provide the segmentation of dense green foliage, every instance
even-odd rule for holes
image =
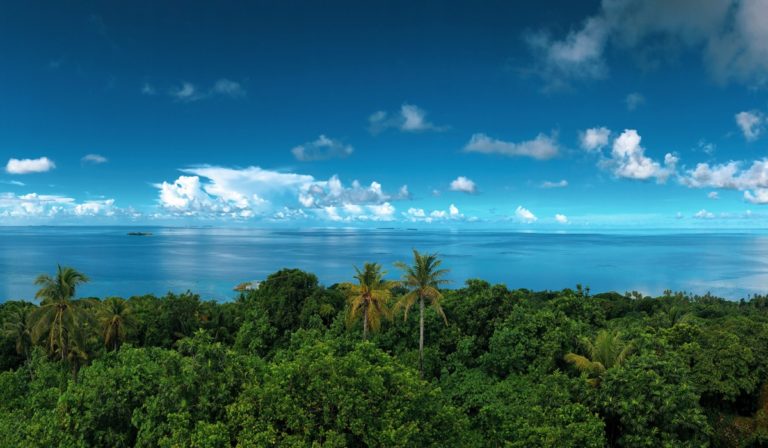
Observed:
[[[191,293],[126,298],[75,299],[75,286],[88,278],[69,268],[60,268],[54,277],[40,276],[40,303],[10,302],[0,304],[0,448],[7,447],[502,447],[741,447],[768,445],[768,297],[739,302],[669,293],[656,298],[614,293],[589,295],[588,289],[535,292],[470,280],[460,289],[443,289],[439,259],[416,253],[412,265],[401,265],[405,280],[399,284],[383,280],[381,266],[370,264],[350,274],[351,283],[323,287],[314,275],[288,268],[269,276],[257,289],[242,292],[236,302],[208,302]],[[406,312],[417,304],[420,312]]]

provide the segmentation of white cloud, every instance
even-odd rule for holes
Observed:
[[[240,83],[224,78],[220,78],[208,89],[201,89],[191,82],[183,82],[179,85],[175,86],[168,90],[168,93],[171,97],[180,102],[192,102],[215,97],[242,98],[247,93]],[[146,94],[154,94],[154,87],[150,92],[141,91]]]
[[[415,105],[409,104],[403,104],[398,112],[394,113],[389,113],[385,111],[378,111],[369,116],[369,128],[372,133],[378,133],[390,128],[395,128],[405,132],[441,131],[447,128],[444,126],[438,126],[428,121],[426,117],[427,113],[422,109]]]
[[[19,159],[11,158],[7,163],[6,168],[6,172],[10,174],[19,174],[40,173],[50,171],[56,167],[55,163],[47,157],[42,157],[35,159]]]
[[[81,163],[102,164],[108,162],[107,158],[101,155],[97,154],[88,154],[81,158]]]
[[[21,187],[26,186],[26,184],[22,182],[15,180],[11,180],[9,181],[0,181],[0,183],[17,186]]]
[[[692,188],[709,188],[732,189],[744,191],[744,199],[748,202],[759,204],[765,204],[766,192],[768,185],[768,159],[755,160],[747,169],[742,169],[742,163],[733,160],[725,164],[711,165],[704,163],[698,163],[694,169],[686,171],[679,179],[682,184]]]
[[[392,220],[396,209],[388,202],[384,202],[386,203],[375,205],[370,205],[366,206],[376,220]]]
[[[440,222],[461,221],[472,222],[478,219],[474,217],[465,217],[455,204],[450,204],[447,210],[434,210],[427,212],[421,208],[410,208],[401,215],[408,221],[430,223]]]
[[[113,216],[115,213],[114,207],[115,199],[106,199],[108,200],[88,201],[75,205],[73,209],[73,213],[78,216],[98,216],[96,215]]]
[[[212,218],[218,217],[239,219],[270,216],[276,219],[288,219],[307,216],[306,213],[297,213],[295,209],[311,209],[322,212],[319,216],[327,218],[338,216],[340,220],[384,220],[394,214],[394,208],[389,202],[409,198],[407,186],[401,187],[396,194],[385,193],[379,183],[374,181],[366,188],[356,181],[349,187],[345,187],[337,176],[333,176],[327,181],[319,181],[308,175],[267,170],[257,167],[239,169],[211,166],[203,166],[181,170],[184,174],[173,182],[163,182],[154,186],[159,190],[159,204],[165,211],[177,216]],[[280,211],[272,212],[278,206]]]
[[[477,190],[475,182],[468,178],[464,176],[460,176],[453,180],[450,184],[450,190],[462,192],[470,194],[476,194]]]
[[[300,161],[311,161],[324,160],[332,158],[343,158],[353,154],[354,148],[350,145],[344,144],[343,142],[329,138],[324,135],[320,135],[316,140],[294,147],[291,151],[295,158]]]
[[[719,195],[718,192],[714,191],[710,192],[707,195],[708,198],[713,200],[717,200],[719,199]]]
[[[610,170],[616,177],[640,180],[655,178],[658,182],[664,182],[676,172],[676,165],[679,160],[675,154],[667,153],[662,164],[645,155],[645,150],[641,145],[641,138],[637,131],[632,129],[627,129],[614,139],[609,157],[600,161],[599,165]]]
[[[529,35],[526,40],[536,59],[536,64],[533,68],[533,72],[542,78],[546,83],[546,90],[557,90],[568,86],[568,81],[572,79],[598,79],[607,76],[607,68],[603,58],[604,49],[610,29],[604,18],[594,17],[586,20],[583,27],[577,31],[572,31],[562,40],[553,40],[547,33],[541,32]]]
[[[559,152],[559,148],[555,138],[540,133],[535,139],[518,143],[508,142],[492,138],[482,133],[475,133],[465,147],[464,150],[468,152],[476,152],[486,154],[498,154],[511,157],[518,156],[529,157],[540,160],[546,160],[557,156]]]
[[[194,84],[187,82],[183,82],[180,86],[172,88],[169,93],[173,97],[179,101],[186,102],[190,102],[199,100],[205,97],[202,95]]]
[[[212,89],[211,89],[213,94],[217,94],[234,98],[244,97],[246,93],[241,84],[234,81],[227,79],[223,78],[216,81]]]
[[[535,222],[538,218],[529,210],[521,206],[518,206],[515,211],[515,214],[517,218],[527,223]]]
[[[611,132],[607,127],[600,127],[598,128],[591,128],[580,133],[580,141],[581,147],[587,151],[597,151],[601,150],[608,145]]]
[[[703,139],[700,139],[697,144],[697,149],[703,152],[708,155],[712,155],[715,151],[716,149],[716,145]]]
[[[235,169],[211,166],[180,170],[190,176],[182,175],[173,183],[164,182],[155,186],[159,189],[159,202],[164,209],[174,214],[189,216],[223,216],[249,218],[266,208],[268,202],[263,196],[280,196],[291,190],[295,194],[302,185],[315,181],[312,176],[265,170],[258,167],[251,167],[243,169]],[[206,183],[200,180],[206,178]]]
[[[303,209],[299,209],[284,207],[282,209],[276,212],[272,215],[271,219],[276,221],[299,220],[305,220],[310,217]]]
[[[761,205],[768,204],[768,189],[764,188],[758,188],[751,191],[744,191],[744,199],[748,202]]]
[[[702,209],[693,215],[694,218],[699,219],[712,219],[716,216],[713,213],[709,212],[705,209]]]
[[[564,224],[568,223],[568,219],[565,215],[561,214],[556,214],[555,217],[556,222],[561,223],[559,224]]]
[[[405,215],[416,219],[420,218],[424,218],[426,217],[426,213],[423,209],[410,207],[407,211]]]
[[[599,11],[560,39],[554,38],[542,31],[527,36],[527,40],[535,58],[531,71],[543,79],[548,90],[566,87],[574,80],[600,79],[607,76],[606,54],[609,47],[616,49],[618,53],[630,55],[642,65],[653,67],[683,49],[698,52],[715,79],[723,82],[733,80],[752,85],[764,85],[768,80],[768,23],[764,19],[768,14],[768,3],[763,0],[603,0]]]
[[[626,106],[629,111],[633,111],[641,105],[645,103],[645,97],[641,94],[637,92],[633,92],[626,96],[625,101]]]
[[[350,187],[344,187],[340,179],[334,175],[327,181],[315,181],[303,184],[299,190],[298,200],[303,206],[308,208],[332,205],[341,205],[345,203],[356,204],[382,204],[388,201],[409,199],[410,195],[406,186],[401,187],[397,194],[392,195],[384,192],[380,183],[374,181],[366,187],[360,184],[357,180],[353,181]]]
[[[542,182],[541,187],[542,188],[548,189],[555,188],[564,188],[568,186],[568,181],[564,179],[556,182],[550,181],[546,181]]]
[[[315,209],[315,216],[321,219],[325,219],[336,222],[363,222],[370,221],[374,222],[387,221],[391,221],[395,219],[396,208],[388,202],[384,202],[386,203],[361,206],[361,205],[345,203],[341,206],[330,205]],[[307,215],[302,212],[300,217],[305,218]]]
[[[735,120],[747,141],[755,141],[762,133],[765,121],[764,115],[758,111],[743,111],[735,114]]]
[[[654,177],[661,179],[666,179],[671,172],[662,168],[659,163],[646,156],[644,148],[640,145],[641,141],[640,135],[634,130],[625,130],[621,135],[614,140],[611,154],[611,158],[613,163],[613,173],[619,177],[644,180]],[[665,164],[673,169],[677,161],[675,157],[668,153],[665,157]]]
[[[125,213],[126,211],[116,208],[114,199],[93,200],[78,202],[73,198],[60,195],[51,195],[32,193],[18,195],[11,193],[0,193],[0,218],[12,218],[15,222],[27,220],[43,220],[42,222],[55,218],[77,218],[86,216],[93,217],[99,216],[104,217],[114,216],[118,213]]]

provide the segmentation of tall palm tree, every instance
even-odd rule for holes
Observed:
[[[391,295],[391,289],[397,284],[383,279],[384,273],[378,263],[365,263],[362,271],[355,267],[357,284],[350,284],[344,285],[348,293],[349,306],[348,323],[362,317],[363,324],[363,340],[367,339],[369,330],[374,331],[379,330],[382,318],[387,318],[391,315],[388,305]]]
[[[5,321],[2,329],[5,336],[14,340],[16,352],[23,357],[27,358],[29,354],[29,349],[31,345],[30,328],[30,321],[29,317],[31,313],[31,306],[26,306],[22,305],[10,312]]]
[[[599,385],[603,374],[612,367],[621,365],[632,352],[634,349],[634,344],[623,340],[619,332],[615,331],[601,330],[598,334],[593,342],[588,339],[584,338],[580,341],[583,347],[587,352],[587,356],[580,355],[575,353],[569,353],[564,356],[564,360],[572,364],[579,370],[586,373],[590,377],[588,381],[594,386]]]
[[[104,340],[105,348],[116,350],[125,341],[126,335],[126,331],[134,326],[136,321],[133,316],[132,309],[126,300],[119,298],[108,298],[99,305],[96,312],[96,317],[101,330],[101,334]]]
[[[67,360],[70,356],[69,351],[73,346],[78,348],[78,352],[82,351],[83,343],[82,326],[89,321],[90,317],[79,302],[72,300],[78,285],[88,281],[87,276],[70,267],[64,267],[58,266],[56,276],[40,275],[34,282],[42,287],[36,294],[36,298],[42,299],[40,306],[30,314],[31,327],[30,331],[32,342],[38,342],[45,336],[47,340],[45,344],[50,354],[60,356],[61,360]]]
[[[395,263],[396,267],[403,271],[403,284],[411,290],[399,300],[397,306],[405,309],[404,319],[407,319],[410,308],[418,301],[419,305],[419,368],[420,374],[423,378],[424,325],[424,317],[425,301],[428,301],[437,314],[442,317],[447,325],[447,319],[441,307],[440,302],[443,296],[438,287],[449,282],[443,278],[449,271],[445,269],[439,269],[442,260],[438,259],[437,254],[421,254],[414,249],[414,262],[413,266],[400,262]]]

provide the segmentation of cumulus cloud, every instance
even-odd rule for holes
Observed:
[[[645,155],[645,149],[640,145],[641,141],[641,137],[636,130],[625,130],[621,135],[614,140],[611,155],[610,165],[612,165],[614,174],[619,177],[643,180],[651,178],[656,178],[661,181],[665,181],[668,176],[674,172],[675,166],[678,160],[677,157],[671,154],[665,154],[664,168],[658,163]]]
[[[427,112],[415,105],[409,104],[403,104],[398,112],[392,113],[380,110],[369,116],[369,128],[371,132],[375,134],[391,128],[406,132],[441,131],[446,129],[446,127],[436,125],[427,120]]]
[[[719,195],[718,192],[714,191],[710,192],[707,195],[708,198],[713,200],[717,200],[719,199]]]
[[[464,176],[460,176],[453,180],[450,184],[450,190],[455,191],[462,192],[470,194],[476,194],[477,190],[475,182],[468,178]]]
[[[616,177],[640,180],[646,180],[654,178],[659,182],[663,183],[676,172],[676,166],[679,160],[677,156],[671,153],[666,153],[662,164],[645,155],[645,148],[641,146],[641,137],[636,130],[627,129],[614,139],[610,153],[599,161],[599,166],[612,172]],[[599,143],[584,146],[585,137],[582,140],[582,146],[591,150],[602,153],[601,148],[608,142],[600,139]],[[599,128],[603,130],[593,135],[601,134],[607,137],[611,132],[604,128]],[[586,130],[582,135],[587,136],[590,130]]]
[[[97,200],[87,201],[75,205],[73,209],[73,213],[78,216],[95,216],[100,215],[109,216],[113,216],[115,213],[114,205],[116,200],[112,199],[108,199],[106,200]]]
[[[631,55],[641,64],[652,66],[683,48],[698,52],[715,79],[723,82],[732,80],[753,85],[764,85],[768,79],[768,24],[764,19],[768,14],[768,2],[761,0],[603,0],[599,11],[563,36],[558,38],[542,31],[529,34],[526,39],[534,57],[534,63],[530,70],[541,78],[547,90],[568,87],[572,81],[604,78],[608,73],[606,54],[609,47]]]
[[[81,158],[81,163],[100,164],[107,163],[108,161],[109,160],[105,157],[101,155],[97,154],[88,154]]]
[[[764,188],[758,188],[751,191],[744,191],[744,199],[748,202],[755,204],[763,205],[768,204],[768,189]]]
[[[542,182],[541,187],[542,188],[548,189],[555,188],[564,188],[568,186],[568,181],[564,179],[556,182],[550,181],[546,181]]]
[[[568,223],[568,219],[565,215],[561,214],[556,214],[555,217],[555,221],[561,224],[566,224]]]
[[[735,120],[741,131],[744,137],[748,141],[754,141],[762,134],[764,126],[766,120],[761,112],[753,110],[754,111],[744,111],[740,112],[735,115]]]
[[[696,188],[720,188],[742,190],[746,190],[756,188],[764,188],[768,187],[768,159],[755,160],[747,169],[742,169],[743,163],[734,161],[716,165],[711,165],[707,163],[698,163],[694,169],[686,171],[685,175],[681,177],[681,182],[685,185]]]
[[[314,181],[303,184],[299,190],[298,200],[305,208],[322,207],[330,205],[337,206],[345,204],[381,204],[392,201],[410,199],[410,193],[405,185],[400,188],[396,194],[389,194],[384,191],[381,184],[375,181],[371,182],[368,186],[364,186],[355,179],[349,187],[344,186],[338,176],[334,175],[327,181]]]
[[[19,195],[11,193],[0,193],[0,218],[12,218],[16,220],[34,220],[70,217],[74,218],[87,216],[92,217],[100,216],[105,217],[111,217],[119,213],[123,214],[127,212],[116,207],[114,199],[94,200],[79,202],[73,198],[65,196],[30,193]]]
[[[744,168],[742,162],[732,161],[722,164],[711,165],[707,163],[698,163],[694,169],[688,170],[680,176],[680,181],[683,185],[693,188],[714,188],[739,190],[744,191],[744,199],[749,202],[757,204],[767,203],[762,199],[766,198],[766,190],[768,186],[768,159],[760,159],[752,162],[751,166]]]
[[[535,139],[517,143],[504,141],[492,138],[482,133],[475,133],[463,149],[467,152],[474,152],[486,154],[498,154],[510,157],[522,156],[523,157],[530,157],[539,160],[545,160],[550,159],[558,155],[559,149],[556,138],[539,133]]]
[[[240,169],[212,166],[203,166],[181,170],[184,174],[173,182],[163,182],[155,186],[159,189],[159,203],[165,210],[175,214],[187,216],[223,216],[249,218],[262,211],[269,201],[264,196],[280,196],[291,192],[296,193],[303,185],[314,182],[314,177],[307,175],[266,170],[256,167]]]
[[[56,167],[55,163],[47,157],[41,157],[36,159],[19,159],[11,158],[7,163],[6,168],[6,172],[10,174],[21,174],[40,173],[50,171]]]
[[[537,221],[538,218],[529,210],[521,206],[518,206],[515,211],[515,216],[519,219],[527,223],[531,223]]]
[[[625,103],[628,111],[633,111],[641,105],[645,103],[645,97],[641,94],[637,92],[634,92],[627,95],[625,99]]]
[[[580,141],[581,147],[587,151],[593,152],[594,151],[599,151],[608,145],[611,132],[607,127],[600,127],[598,128],[590,128],[580,133]]]
[[[437,222],[464,221],[472,222],[478,219],[474,217],[466,217],[458,208],[455,204],[450,204],[447,210],[442,210],[438,209],[428,212],[421,208],[416,208],[412,207],[402,214],[407,221],[416,222],[432,223]]]
[[[343,142],[329,138],[324,135],[320,135],[316,140],[294,147],[291,151],[295,158],[300,161],[313,161],[324,160],[334,158],[343,158],[353,154],[354,148],[350,145],[344,144]]]
[[[712,219],[716,216],[713,213],[709,212],[705,209],[702,209],[693,215],[694,218],[699,219]]]
[[[389,202],[411,198],[406,185],[393,194],[386,193],[377,181],[365,187],[356,180],[347,188],[336,175],[325,182],[308,175],[267,170],[254,166],[241,169],[212,166],[203,166],[181,170],[184,174],[172,182],[163,182],[154,186],[158,189],[158,202],[164,211],[176,216],[246,219],[258,216],[285,219],[307,216],[307,213],[295,211],[301,209],[310,210],[317,216],[335,220],[334,216],[359,220],[386,220],[394,214],[394,208]]]

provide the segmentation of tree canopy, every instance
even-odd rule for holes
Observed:
[[[350,272],[351,283],[323,286],[313,274],[286,268],[271,275],[255,289],[242,291],[236,300],[227,302],[204,301],[192,292],[117,298],[77,298],[77,286],[88,278],[74,269],[61,267],[51,276],[41,276],[39,302],[4,302],[0,306],[0,446],[49,447],[232,447],[271,446],[294,447],[605,447],[764,447],[768,440],[768,296],[738,301],[668,292],[659,297],[614,293],[591,294],[586,288],[536,292],[470,278],[456,289],[446,289],[440,257],[415,252],[413,264],[400,264],[402,281],[389,280],[381,265],[370,263]],[[425,312],[408,313],[410,307],[423,302]]]

